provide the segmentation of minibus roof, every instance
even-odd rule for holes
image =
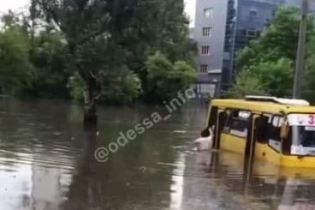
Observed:
[[[295,105],[310,106],[310,103],[308,101],[300,99],[293,99],[281,98],[266,96],[256,96],[248,95],[250,96],[245,96],[245,99],[249,101],[253,101],[268,102],[272,102],[280,104],[289,105]]]
[[[280,101],[268,100],[261,100],[255,99],[257,100],[250,99],[250,101],[247,97],[247,99],[214,99],[211,101],[211,105],[216,106],[220,108],[224,108],[239,109],[255,112],[278,114],[299,113],[315,113],[315,108],[314,106],[310,106],[305,103],[301,102],[301,100],[298,100],[298,103],[293,103],[297,101],[286,99],[282,99],[280,104]]]

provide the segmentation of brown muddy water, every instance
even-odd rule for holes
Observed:
[[[98,132],[85,132],[81,126],[82,107],[61,101],[40,101],[24,102],[13,100],[1,100],[0,105],[0,210],[165,210],[246,210],[283,209],[306,210],[315,209],[315,172],[296,169],[280,169],[268,163],[258,163],[251,174],[244,170],[241,155],[224,152],[192,153],[192,140],[197,137],[205,119],[206,111],[205,105],[196,104],[172,113],[171,117],[164,120],[150,128],[113,154],[111,154],[106,163],[98,162],[95,158],[95,150],[99,147],[107,147],[111,141],[115,141],[121,133],[133,128],[154,112],[160,111],[158,107],[100,108],[99,113],[100,120]]]

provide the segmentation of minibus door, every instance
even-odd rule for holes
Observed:
[[[218,113],[217,122],[215,127],[215,131],[214,146],[215,149],[220,149],[220,144],[221,134],[225,124],[227,117],[227,115],[225,111],[223,110],[219,110]]]
[[[257,138],[256,140],[257,134],[256,136],[257,128],[257,124],[259,116],[255,115],[252,115],[249,123],[248,134],[247,136],[246,147],[244,155],[244,170],[246,170],[250,174],[252,170],[252,167],[254,163],[255,152],[256,144]]]

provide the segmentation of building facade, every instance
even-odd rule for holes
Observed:
[[[196,57],[196,62],[198,66],[198,70],[197,91],[202,94],[211,94],[209,95],[219,94],[218,89],[227,90],[231,85],[236,74],[235,69],[235,59],[239,50],[245,47],[250,41],[259,37],[261,33],[271,22],[278,8],[284,6],[291,6],[300,8],[301,4],[301,0],[197,0],[196,10],[195,27],[192,35],[194,40],[198,44],[199,53]],[[315,13],[315,1],[310,1],[309,7],[311,12]]]
[[[251,40],[256,39],[260,36],[261,32],[269,25],[273,18],[277,9],[282,2],[282,0],[238,0],[236,3],[234,18],[232,23],[234,32],[230,42],[232,42],[231,46],[226,53],[227,55],[224,64],[222,75],[222,86],[225,90],[229,88],[232,82],[235,75],[235,59],[239,50],[245,47]]]
[[[205,96],[213,96],[220,85],[221,80],[221,76],[223,65],[224,50],[226,30],[226,24],[228,12],[228,0],[197,0],[196,8],[195,27],[193,31],[193,37],[197,44],[198,48],[198,54],[196,57],[196,62],[198,66],[198,76],[197,83],[196,87],[199,94]]]
[[[282,6],[290,6],[294,7],[301,8],[302,2],[302,0],[282,0],[282,3],[281,1]],[[308,0],[309,12],[314,14],[315,12],[315,1],[313,0]]]

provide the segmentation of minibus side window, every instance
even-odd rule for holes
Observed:
[[[265,116],[260,116],[260,117],[256,119],[256,122],[255,127],[256,125],[255,136],[256,140],[260,143],[266,144],[268,141],[268,135],[267,137],[268,129],[268,122],[269,122],[271,117]]]
[[[208,122],[208,127],[210,127],[214,125],[216,125],[217,120],[218,108],[219,107],[211,107],[210,114],[210,118]]]
[[[278,151],[281,151],[281,140],[280,136],[281,128],[281,124],[283,121],[283,117],[277,116],[273,116],[272,120],[271,121],[268,126],[268,144],[274,149]]]
[[[251,116],[250,112],[245,111],[241,110],[231,110],[231,113],[229,117],[226,125],[224,130],[228,133],[240,137],[244,138],[247,137],[248,132],[248,128],[250,120],[250,116]]]
[[[230,126],[232,118],[232,114],[231,110],[226,110],[225,112],[226,116],[226,120],[225,122],[223,131],[226,133],[229,133],[230,131]]]
[[[290,128],[289,131],[288,138],[284,140],[283,139],[282,146],[282,150],[283,154],[288,155],[292,154],[291,153],[292,137],[292,128]]]

